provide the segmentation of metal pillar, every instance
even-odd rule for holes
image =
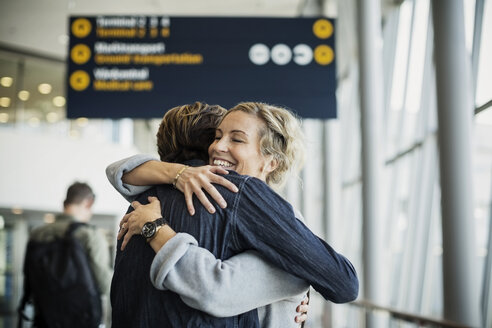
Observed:
[[[470,61],[466,54],[464,27],[463,0],[434,0],[432,4],[434,33],[439,132],[440,169],[442,218],[444,313],[445,318],[477,328],[480,322],[478,289],[476,284],[478,280],[475,275],[477,271],[474,238],[474,230],[471,163],[471,132],[473,109],[473,104],[470,98],[471,90]]]
[[[380,217],[380,193],[379,186],[383,184],[382,177],[383,164],[381,144],[382,138],[381,130],[382,116],[384,111],[382,53],[381,0],[357,0],[357,8],[359,47],[360,97],[361,115],[361,143],[362,185],[362,205],[363,221],[362,225],[363,241],[363,297],[368,300],[377,304],[384,304],[383,298],[384,293],[381,282],[382,275],[380,261],[382,248],[380,244],[382,238],[377,237],[381,232]],[[367,320],[367,327],[373,327],[379,326],[369,314]]]

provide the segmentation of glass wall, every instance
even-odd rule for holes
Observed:
[[[406,0],[384,7],[382,30],[385,105],[384,112],[384,140],[380,146],[385,155],[385,169],[379,186],[383,223],[379,228],[384,236],[384,252],[380,255],[383,265],[379,268],[385,303],[379,305],[401,311],[441,319],[443,314],[442,257],[443,253],[441,223],[437,110],[436,96],[431,2],[427,0]],[[363,281],[361,217],[361,192],[359,91],[356,43],[356,1],[338,2],[338,95],[339,118],[329,123],[304,121],[309,140],[313,142],[313,158],[308,160],[304,172],[302,209],[310,227],[326,227],[327,231],[319,230],[328,241],[353,261]],[[468,220],[475,228],[475,239],[476,276],[481,287],[479,296],[490,300],[490,257],[488,253],[490,236],[492,169],[492,109],[490,105],[492,98],[492,88],[490,56],[490,25],[492,21],[490,1],[480,11],[481,2],[465,1],[466,42],[471,66],[477,65],[477,75],[471,74],[470,94],[474,91],[472,86],[476,85],[475,100],[476,112],[473,129],[473,190],[466,191],[473,195],[475,215]],[[358,308],[352,305],[335,305],[331,308],[333,327],[358,327],[364,318]],[[310,318],[312,327],[319,326],[326,316],[312,311]],[[389,326],[401,326],[406,324],[382,314],[383,321]],[[329,173],[321,183],[327,184],[329,188],[320,188],[320,174]],[[490,306],[484,306],[482,314],[490,316]],[[319,165],[319,156],[323,156],[324,165]],[[482,14],[483,24],[475,24]],[[321,224],[326,217],[329,223]],[[325,320],[324,327],[330,326]],[[314,302],[321,302],[317,297]]]

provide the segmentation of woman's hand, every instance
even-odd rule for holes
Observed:
[[[120,239],[124,237],[121,248],[123,250],[133,235],[137,234],[141,234],[142,228],[145,223],[156,219],[161,217],[161,208],[160,201],[155,197],[148,197],[149,204],[143,205],[136,201],[132,202],[131,204],[134,209],[135,210],[125,215],[120,222],[120,229],[117,238]]]
[[[304,322],[307,318],[307,314],[309,307],[309,298],[310,297],[306,296],[301,303],[296,309],[296,313],[297,312],[301,314],[295,317],[295,321],[296,323],[300,323]]]
[[[224,199],[212,184],[213,183],[221,185],[234,192],[238,192],[238,188],[231,182],[220,175],[221,174],[228,174],[227,170],[219,166],[208,166],[192,167],[188,167],[180,174],[175,184],[177,189],[184,193],[187,206],[190,215],[194,215],[195,211],[192,199],[194,193],[198,199],[210,213],[215,213],[215,208],[204,193],[204,190],[218,203],[221,208],[225,208],[227,205]]]

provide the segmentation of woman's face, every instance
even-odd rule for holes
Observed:
[[[262,156],[260,149],[260,142],[259,131],[266,125],[263,121],[255,116],[241,111],[236,111],[227,115],[216,130],[215,140],[209,147],[209,155],[210,165],[216,165],[221,166],[227,169],[233,170],[242,175],[249,175],[265,181],[268,174],[274,170],[276,166],[271,156]]]

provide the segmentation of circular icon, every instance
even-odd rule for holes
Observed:
[[[312,61],[313,57],[313,52],[311,48],[308,45],[304,44],[299,44],[293,48],[294,57],[293,59],[296,64],[304,66],[304,65],[308,65]]]
[[[84,38],[90,34],[92,28],[91,24],[89,20],[84,18],[78,18],[72,23],[71,30],[73,35],[79,38]]]
[[[315,36],[321,39],[326,39],[330,37],[333,33],[333,26],[331,22],[329,20],[325,19],[319,19],[314,23],[313,28],[313,32]]]
[[[84,64],[90,59],[91,55],[91,51],[89,47],[84,44],[77,44],[72,48],[71,53],[71,58],[74,63],[79,64],[79,65]]]
[[[291,50],[287,45],[283,44],[277,44],[272,48],[271,55],[272,61],[278,65],[284,65],[288,64],[291,60],[292,58],[292,54]]]
[[[259,43],[252,46],[249,51],[249,57],[252,63],[253,63],[257,65],[262,65],[266,64],[269,60],[270,56],[270,52],[268,47],[263,44]]]
[[[89,86],[90,80],[89,74],[84,71],[79,70],[72,73],[69,80],[70,85],[74,90],[78,91],[82,91],[86,89]]]
[[[314,53],[314,58],[317,63],[321,65],[325,66],[329,64],[333,61],[334,57],[334,52],[330,46],[326,45],[320,45],[315,48]]]

